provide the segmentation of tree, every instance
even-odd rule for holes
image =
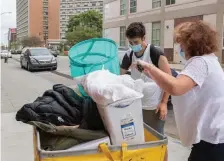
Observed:
[[[91,38],[100,37],[102,36],[102,15],[100,12],[93,10],[89,10],[89,11],[81,13],[81,14],[73,16],[69,21],[67,28],[66,36],[67,42],[69,46],[72,46],[77,43],[81,41],[86,40]]]
[[[18,41],[14,41],[10,43],[10,49],[17,49],[20,44],[20,42]]]
[[[66,35],[67,42],[69,46],[72,46],[77,43],[81,41],[87,40],[91,38],[101,37],[102,36],[101,32],[99,32],[94,29],[88,27],[84,28],[80,27],[78,27],[72,32],[68,32]]]
[[[39,37],[33,36],[31,37],[27,37],[23,39],[22,39],[21,43],[23,47],[37,47],[42,45],[42,42]]]

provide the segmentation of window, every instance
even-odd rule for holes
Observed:
[[[125,15],[126,13],[126,0],[120,0],[120,15]]]
[[[135,13],[137,10],[137,0],[130,0],[130,13]]]
[[[152,0],[152,8],[156,8],[161,7],[161,0]]]
[[[161,26],[160,22],[153,22],[152,25],[152,44],[154,44],[156,46],[160,46],[160,34]]]
[[[175,4],[175,0],[166,0],[166,5],[170,5]]]
[[[125,34],[126,28],[127,27],[124,26],[120,27],[120,46],[126,46],[126,41]]]

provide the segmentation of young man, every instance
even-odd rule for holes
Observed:
[[[158,48],[154,46],[151,44],[147,44],[145,40],[145,36],[146,32],[145,28],[143,24],[139,22],[135,22],[131,24],[130,24],[126,31],[126,37],[128,38],[130,45],[131,50],[126,53],[123,59],[121,66],[121,74],[126,74],[128,71],[131,64],[139,59],[153,64],[160,69],[165,72],[171,75],[171,71],[166,57],[165,57],[163,52]],[[147,107],[147,105],[143,105],[143,118],[144,122],[154,129],[160,133],[164,134],[164,126],[167,113],[167,104],[169,96],[169,94],[165,92],[164,92],[162,96],[161,101],[157,107]],[[142,73],[135,69],[131,69],[131,75],[133,79],[142,79],[146,82],[149,81],[153,81],[150,79],[146,80]],[[147,98],[147,94],[144,93],[144,91],[151,91],[144,88],[143,92],[145,98],[146,96]]]

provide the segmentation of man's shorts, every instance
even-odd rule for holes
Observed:
[[[154,113],[157,111],[155,110],[143,110],[143,119],[144,123],[145,123],[155,130],[161,134],[164,134],[164,128],[165,122],[164,120],[160,120],[159,118],[160,114],[158,111],[158,113]]]

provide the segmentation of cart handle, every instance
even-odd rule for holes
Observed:
[[[103,152],[110,161],[115,161],[115,159],[114,159],[112,154],[111,153],[111,152],[108,147],[105,143],[103,143],[99,145],[99,151]],[[127,151],[127,144],[125,143],[124,142],[121,146],[121,153],[122,161],[124,161],[125,157],[125,151]]]

